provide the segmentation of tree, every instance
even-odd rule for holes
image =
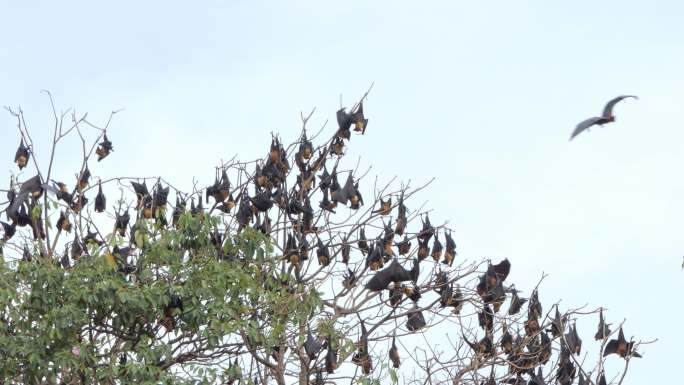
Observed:
[[[377,383],[383,382],[476,384],[525,383],[600,383],[605,359],[581,360],[582,340],[576,330],[575,319],[600,311],[541,306],[536,283],[529,298],[521,298],[515,286],[507,280],[511,265],[508,260],[470,262],[459,257],[449,227],[430,223],[429,212],[409,208],[415,196],[427,186],[385,184],[368,192],[367,173],[343,167],[344,151],[355,131],[361,138],[368,124],[363,108],[368,92],[353,107],[336,111],[337,129],[317,146],[313,142],[324,130],[312,136],[306,126],[314,111],[302,118],[301,139],[286,146],[274,135],[265,158],[246,162],[233,159],[216,167],[214,184],[182,192],[163,178],[99,177],[97,184],[90,170],[116,154],[107,131],[115,111],[103,127],[70,112],[57,114],[55,107],[53,138],[47,169],[41,167],[22,109],[5,108],[16,120],[20,136],[15,161],[21,173],[12,176],[2,211],[9,222],[2,222],[4,259],[0,267],[0,358],[0,383],[53,384],[177,383],[181,384],[288,383]],[[77,135],[82,145],[82,161],[73,184],[56,181],[55,149],[68,135]],[[620,384],[640,343],[615,339],[601,312],[601,324],[595,337],[602,345],[599,353],[615,351],[626,360]],[[446,331],[452,348],[449,352],[436,351],[423,339],[426,332]],[[112,192],[116,187],[129,191],[112,204]],[[405,348],[424,344],[419,351]]]

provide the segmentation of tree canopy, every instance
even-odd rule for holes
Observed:
[[[12,174],[0,212],[3,216],[0,257],[0,384],[116,384],[121,383],[164,384],[316,384],[333,383],[574,384],[621,383],[641,342],[625,339],[622,326],[608,324],[601,309],[560,309],[558,304],[542,306],[539,295],[541,281],[515,286],[508,277],[515,260],[469,260],[457,254],[456,235],[446,224],[433,223],[436,213],[415,202],[428,186],[373,181],[359,165],[345,163],[345,149],[355,140],[362,140],[369,123],[364,110],[367,92],[353,106],[336,111],[336,129],[309,129],[308,122],[314,111],[303,117],[298,141],[285,144],[274,134],[263,158],[247,161],[234,159],[214,167],[215,180],[184,191],[175,187],[172,176],[145,178],[99,175],[98,165],[128,150],[115,148],[114,112],[103,127],[69,111],[54,115],[51,151],[38,155],[21,109],[6,108],[17,124],[16,174]],[[78,137],[82,150],[79,170],[62,170],[54,153],[67,137]],[[579,335],[576,320],[588,316],[600,318],[596,333]],[[605,373],[604,362],[619,356],[626,363],[620,373]],[[588,357],[581,341],[599,344],[598,357]],[[430,342],[435,336],[443,339],[439,351]]]

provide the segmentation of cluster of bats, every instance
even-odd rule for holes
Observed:
[[[184,212],[200,218],[215,210],[231,215],[236,227],[211,233],[211,242],[219,259],[233,260],[239,258],[223,248],[230,232],[250,227],[272,236],[274,231],[271,215],[285,222],[286,233],[282,240],[282,258],[286,263],[288,276],[292,273],[300,281],[302,269],[314,248],[319,266],[325,268],[338,258],[347,266],[341,285],[344,290],[351,290],[359,285],[360,277],[367,271],[375,272],[363,286],[370,292],[387,293],[387,305],[395,309],[407,299],[411,304],[404,326],[410,333],[420,330],[428,325],[418,303],[424,293],[435,290],[439,297],[439,305],[458,316],[465,302],[464,290],[449,277],[448,269],[456,258],[456,245],[449,230],[432,226],[427,213],[421,215],[421,227],[414,232],[407,232],[409,222],[404,193],[380,197],[371,215],[383,219],[382,232],[374,238],[367,238],[365,225],[360,225],[356,234],[340,234],[340,242],[320,237],[328,224],[328,213],[335,213],[342,205],[357,211],[365,202],[352,172],[337,172],[338,164],[353,130],[363,134],[369,122],[363,114],[363,99],[348,112],[343,108],[337,111],[338,130],[327,145],[315,149],[304,130],[292,157],[277,137],[273,137],[267,156],[257,164],[245,182],[233,187],[225,168],[217,170],[213,184],[194,194],[176,193],[176,201],[170,216],[170,225],[177,227]],[[504,285],[512,267],[507,259],[497,264],[490,263],[474,289],[479,297],[478,321],[485,334],[479,340],[471,341],[463,334],[463,339],[472,350],[476,360],[483,361],[505,353],[511,374],[505,382],[512,384],[545,384],[541,366],[550,360],[553,340],[559,340],[560,354],[555,379],[560,385],[570,385],[577,377],[580,385],[587,383],[582,370],[578,372],[573,355],[580,354],[582,343],[575,326],[557,311],[546,330],[536,288],[529,299],[520,297],[513,285]],[[44,220],[35,213],[43,194],[50,193],[64,207],[54,225],[58,233],[71,233],[75,226],[72,222],[91,201],[85,195],[92,191],[91,174],[85,161],[72,188],[63,182],[43,180],[40,174],[19,183],[13,176],[7,193],[6,222],[1,221],[3,244],[14,236],[18,227],[29,227],[35,240],[45,240]],[[167,210],[170,188],[157,179],[150,192],[145,180],[129,183],[135,194],[135,219],[131,221],[130,207],[116,209],[112,230],[121,237],[130,236],[129,246],[111,248],[97,232],[75,230],[73,240],[67,242],[59,263],[67,270],[87,252],[91,244],[104,249],[105,260],[124,275],[134,274],[138,268],[128,259],[136,253],[136,224],[140,220],[149,220],[162,227],[169,226]],[[313,335],[309,328],[302,348],[313,363],[326,348],[322,367],[315,371],[316,383],[323,383],[322,372],[333,373],[339,367],[337,343]],[[524,323],[524,333],[513,336],[509,327],[502,321],[500,337],[495,338],[495,323],[502,306],[508,300],[508,316],[517,315],[527,303],[527,317]],[[367,375],[374,369],[368,345],[369,333],[362,319],[359,341],[351,360]],[[179,315],[183,313],[183,301],[177,294],[169,293],[167,305],[162,309],[160,323],[169,331],[174,330]],[[616,354],[623,358],[640,357],[620,329],[617,339],[608,339],[603,355]],[[588,119],[578,124],[570,139],[592,126],[613,122],[612,108],[623,99],[636,96],[618,96],[608,103],[601,116]],[[419,286],[420,265],[430,256],[439,270],[430,282]],[[21,171],[29,165],[32,151],[22,138],[15,155],[15,162]],[[96,213],[104,213],[108,208],[100,180],[92,206]],[[114,149],[105,132],[96,149],[98,161],[105,159]],[[394,368],[402,363],[394,334],[387,354]],[[612,333],[601,312],[596,340],[606,341]],[[358,250],[363,258],[360,270],[350,268],[352,249]],[[315,210],[311,201],[316,191],[322,196]],[[296,172],[296,182],[288,189],[288,174]],[[32,255],[25,243],[23,259],[30,262]],[[200,246],[191,241],[186,246],[190,252]],[[326,162],[336,158],[335,164],[329,172]],[[606,383],[602,372],[597,379],[598,384]],[[273,347],[272,357],[277,358],[279,347]],[[493,375],[485,384],[495,384]],[[404,267],[402,260],[409,263],[409,268]]]

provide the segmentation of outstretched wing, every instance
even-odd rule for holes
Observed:
[[[599,124],[606,118],[602,117],[592,117],[581,122],[577,125],[570,138],[570,140],[571,140],[578,135],[588,128],[596,124]]]
[[[612,113],[613,107],[619,102],[626,98],[633,98],[638,99],[638,97],[634,95],[622,95],[617,97],[616,97],[611,100],[605,105],[602,116],[605,118],[609,118],[609,117],[613,116]]]

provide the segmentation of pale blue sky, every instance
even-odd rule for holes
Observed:
[[[22,105],[35,136],[50,127],[49,104],[40,89],[51,89],[58,105],[90,112],[90,119],[104,121],[109,110],[126,108],[114,121],[110,137],[115,142],[116,161],[99,163],[97,174],[169,175],[180,184],[188,185],[193,175],[187,156],[206,166],[197,177],[208,182],[213,176],[210,166],[237,153],[245,160],[263,155],[270,131],[279,131],[286,141],[294,139],[300,126],[299,111],[317,107],[314,126],[334,117],[342,93],[348,105],[375,81],[366,109],[371,120],[365,138],[353,137],[348,156],[374,166],[373,172],[387,179],[395,175],[418,182],[438,177],[423,196],[437,212],[434,222],[449,220],[462,257],[508,257],[513,263],[512,282],[536,280],[543,271],[551,275],[540,291],[546,304],[560,297],[564,306],[607,305],[612,322],[627,318],[626,333],[644,339],[659,338],[659,343],[643,348],[644,358],[632,363],[627,385],[670,381],[684,341],[680,330],[668,334],[661,323],[664,311],[679,325],[684,312],[680,307],[684,276],[680,268],[684,251],[684,123],[681,112],[684,83],[684,3],[676,1],[489,1],[485,2],[319,1],[261,2],[254,1],[164,2],[116,1],[105,7],[94,2],[0,1],[0,105]],[[607,99],[624,92],[640,95],[640,101],[629,100],[616,107],[617,122],[582,135],[569,143],[568,138],[576,122],[599,113]],[[0,115],[0,153],[9,157],[18,143],[13,119]],[[133,154],[136,144],[159,148],[144,154]],[[588,337],[596,325],[593,319],[579,331]],[[390,148],[376,146],[389,136]]]

